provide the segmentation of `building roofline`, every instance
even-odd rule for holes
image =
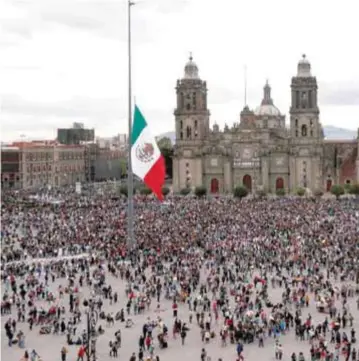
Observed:
[[[357,140],[357,139],[353,138],[355,139],[324,139],[323,142],[325,143],[329,143],[333,144],[337,143],[348,144],[352,144],[350,143],[356,144]]]
[[[1,146],[1,151],[6,150],[4,151],[8,150],[19,151],[20,149],[19,147],[15,146]]]

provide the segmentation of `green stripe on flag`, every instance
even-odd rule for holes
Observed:
[[[147,125],[146,121],[144,117],[137,106],[136,104],[134,114],[134,118],[132,130],[131,139],[131,145],[135,144],[136,141],[140,135],[142,133],[143,129],[147,127]]]

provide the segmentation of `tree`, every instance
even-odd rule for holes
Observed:
[[[345,185],[344,183],[344,189],[345,193],[350,193],[350,190],[352,185],[350,183],[346,183]]]
[[[171,140],[169,137],[163,137],[159,139],[158,139],[157,143],[159,148],[161,149],[164,148],[171,149],[173,148]]]
[[[126,185],[122,185],[118,187],[118,193],[121,195],[123,195],[127,197],[128,195],[128,189]]]
[[[276,195],[281,197],[284,196],[285,196],[285,190],[282,188],[280,188],[276,190]]]
[[[350,190],[349,188],[349,193],[355,195],[359,195],[359,183],[351,185]]]
[[[169,188],[164,186],[163,188],[162,186],[162,194],[165,196],[169,194],[170,193],[170,189]]]
[[[305,194],[305,189],[300,187],[301,188],[298,188],[296,192],[298,196],[303,197]]]
[[[120,158],[119,161],[120,171],[120,175],[122,178],[127,177],[128,170],[127,163],[127,158]]]
[[[184,188],[180,190],[180,194],[185,196],[189,194],[191,191],[192,190],[188,187],[187,187],[185,188]]]
[[[149,188],[145,186],[144,186],[140,188],[140,194],[143,195],[150,195],[152,192],[153,191]]]
[[[170,138],[166,137],[162,137],[164,138],[159,139],[157,143],[162,155],[165,161],[166,175],[170,178],[174,177],[173,176],[173,170],[172,161],[174,149]]]
[[[242,186],[237,186],[236,188],[235,186],[233,193],[234,197],[242,199],[248,195],[248,189],[246,187]]]
[[[197,197],[201,197],[206,195],[207,194],[207,190],[206,187],[202,186],[198,186],[196,187],[194,192]]]
[[[337,199],[342,195],[346,192],[345,191],[343,187],[344,186],[338,185],[333,185],[330,190],[331,193],[336,196]]]

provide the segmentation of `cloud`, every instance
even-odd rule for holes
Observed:
[[[319,91],[320,100],[320,104],[326,105],[349,106],[359,106],[359,85],[352,82],[342,81],[343,82],[321,83]]]
[[[28,116],[47,117],[53,117],[75,119],[82,118],[91,122],[98,122],[99,124],[116,119],[124,118],[126,115],[124,104],[124,99],[122,102],[117,99],[105,99],[81,97],[76,97],[65,101],[57,102],[50,102],[46,103],[42,102],[32,102],[24,99],[16,95],[10,94],[4,94],[2,101],[2,110],[3,114],[17,114]],[[6,122],[6,116],[3,115],[3,121]]]
[[[127,119],[127,99],[102,99],[86,97],[77,97],[59,102],[38,102],[26,100],[14,94],[5,94],[2,99],[2,105],[1,110],[2,118],[1,127],[2,139],[10,139],[19,136],[19,134],[25,134],[29,137],[38,139],[42,137],[48,138],[50,134],[55,134],[56,128],[71,126],[73,122],[78,121],[84,123],[86,127],[95,128],[97,134],[106,135],[112,135],[118,133],[127,133],[128,126]],[[158,134],[163,131],[173,128],[174,119],[171,111],[156,108],[143,104],[141,108],[154,134]]]
[[[211,104],[223,104],[228,103],[239,98],[239,94],[237,93],[232,89],[214,85],[210,90],[209,88],[208,95],[209,99],[208,99]]]
[[[4,33],[7,33],[13,36],[28,39],[30,39],[32,34],[31,25],[31,24],[25,21],[25,22],[18,21],[14,20],[7,20],[3,21],[2,22],[2,26]]]
[[[32,37],[34,33],[47,27],[56,26],[64,26],[79,31],[91,32],[98,36],[116,39],[123,41],[127,40],[127,1],[95,0],[82,1],[80,0],[29,0],[11,3],[11,12],[16,14],[4,23],[3,30],[9,35],[16,35],[28,39]],[[171,0],[169,5],[169,0],[157,0],[155,3],[143,1],[136,2],[136,6],[133,7],[133,12],[132,19],[134,36],[138,37],[141,42],[148,42],[154,38],[161,23],[167,14],[184,11],[189,1],[183,0]],[[20,14],[23,14],[21,21],[19,21]]]

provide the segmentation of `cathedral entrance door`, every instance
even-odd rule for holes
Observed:
[[[214,178],[212,180],[211,178],[211,183],[210,190],[211,188],[211,193],[218,193],[219,191],[219,183],[218,179]]]
[[[281,189],[285,188],[284,187],[284,182],[283,178],[280,177],[276,179],[276,190]]]
[[[329,192],[330,192],[332,185],[332,180],[330,179],[328,179],[326,183],[326,191]]]
[[[252,189],[252,180],[251,176],[247,174],[243,178],[243,184],[247,189],[249,191],[253,190]]]

